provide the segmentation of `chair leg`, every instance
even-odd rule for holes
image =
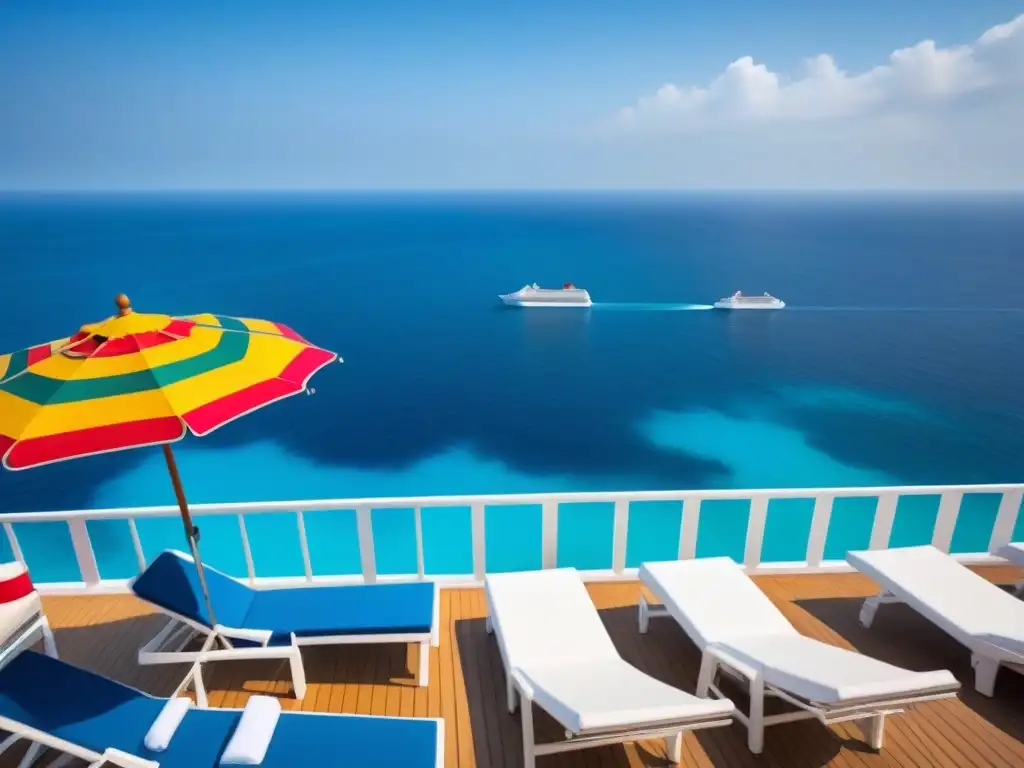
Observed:
[[[975,688],[978,692],[987,697],[992,697],[994,694],[995,682],[999,667],[999,661],[990,657],[982,657],[976,654],[972,654],[972,665],[975,671]]]
[[[749,691],[750,695],[750,705],[748,725],[748,749],[754,754],[759,754],[763,751],[764,737],[764,679],[758,675],[750,681]]]
[[[683,738],[683,732],[679,732],[670,736],[666,737],[666,750],[668,759],[672,765],[678,765],[681,761],[682,742]]]
[[[707,698],[716,673],[718,665],[716,657],[712,654],[708,652],[703,653],[696,691],[696,695],[701,698]]]
[[[193,684],[196,694],[196,703],[199,708],[206,708],[209,706],[208,699],[202,675],[202,662],[196,662],[191,673]]]
[[[535,743],[532,714],[532,700],[524,699],[521,715],[523,739],[524,768],[535,768],[536,757],[535,756]]]
[[[45,747],[38,743],[32,743],[29,747],[26,753],[20,762],[18,768],[28,768],[33,765],[45,749]]]
[[[861,609],[859,616],[860,623],[866,628],[870,628],[872,624],[880,604],[881,604],[884,593],[866,599]]]
[[[46,617],[42,617],[42,629],[44,649],[45,654],[53,658],[58,658],[58,654],[55,641],[54,635]]]
[[[294,695],[296,699],[300,700],[304,698],[306,693],[306,678],[304,670],[304,665],[299,647],[293,645],[293,652],[289,657],[289,665],[292,678]]]
[[[865,737],[865,740],[874,751],[881,751],[884,738],[885,714],[879,714],[861,721],[861,727]]]
[[[429,682],[429,641],[422,641],[419,644],[418,673],[417,678],[418,685],[422,687],[428,686]]]

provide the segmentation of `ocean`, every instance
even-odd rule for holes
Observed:
[[[345,359],[314,377],[315,394],[288,399],[176,449],[189,500],[199,502],[595,490],[749,488],[1017,482],[1022,480],[1024,339],[1024,198],[1017,196],[524,194],[351,195],[9,196],[0,198],[0,254],[3,258],[0,349],[10,351],[66,335],[113,312],[116,293],[128,293],[137,311],[182,314],[204,312],[278,320]],[[11,512],[174,504],[160,451],[143,449],[15,473],[0,470],[0,511]],[[488,567],[499,570],[539,564],[540,508],[488,511]],[[611,505],[577,505],[559,525],[567,564],[603,568],[610,555]],[[246,518],[259,575],[301,574],[294,518],[286,513]],[[429,572],[466,572],[468,568],[468,509],[439,509],[423,514]],[[15,525],[36,580],[78,579],[66,525]],[[319,512],[306,522],[317,572],[359,572],[352,517]],[[748,509],[744,502],[705,503],[698,554],[741,553]],[[502,307],[497,296],[533,282],[554,286],[570,281],[589,290],[596,304],[590,310],[519,310]],[[629,565],[666,554],[664,534],[679,524],[679,505],[651,504],[631,515]],[[764,545],[766,560],[803,559],[811,502],[780,501]],[[373,513],[380,571],[409,572],[411,509]],[[104,578],[132,574],[134,559],[126,522],[88,524]],[[826,556],[865,544],[874,500],[838,501]],[[968,496],[953,539],[956,552],[984,550],[998,499]],[[229,518],[204,522],[204,558],[232,572],[245,573],[236,521]],[[901,501],[893,544],[929,541],[938,498]],[[777,295],[789,304],[784,311],[726,313],[703,308],[736,290]],[[178,522],[140,522],[146,556],[183,543]]]

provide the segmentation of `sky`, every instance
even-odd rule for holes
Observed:
[[[91,190],[708,189],[1024,189],[1024,3],[993,0],[894,3],[889,0],[718,0],[527,0],[503,4],[458,0],[378,0],[372,3],[242,0],[141,3],[124,0],[0,3],[0,190]]]

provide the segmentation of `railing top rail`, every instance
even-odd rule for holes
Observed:
[[[476,504],[497,505],[541,504],[545,502],[572,503],[613,502],[619,500],[644,501],[788,499],[813,498],[826,495],[836,497],[865,497],[895,493],[901,495],[928,495],[949,492],[978,493],[1003,493],[1024,489],[1024,483],[980,484],[913,486],[834,487],[774,489],[747,489],[585,492],[463,495],[405,497],[315,499],[306,500],[220,503],[191,505],[193,515],[251,514],[279,512],[341,510],[363,508],[462,507]],[[78,519],[117,519],[159,517],[179,514],[175,505],[83,510],[0,513],[0,523],[63,521]]]

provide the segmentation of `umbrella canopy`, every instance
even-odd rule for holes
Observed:
[[[189,546],[192,551],[211,622],[216,623],[198,550],[199,530],[193,523],[170,445],[191,432],[199,437],[266,404],[302,392],[314,373],[337,358],[337,354],[312,345],[287,326],[263,320],[244,319],[206,314],[176,318],[167,315],[134,313],[126,296],[117,296],[118,314],[98,323],[83,326],[75,335],[0,357],[0,454],[5,468],[19,470],[74,458],[144,446],[162,445]]]
[[[101,322],[84,326],[73,336],[0,357],[0,453],[5,468],[17,470],[88,455],[177,441],[190,431],[199,437],[257,408],[303,391],[312,374],[338,357],[334,353],[312,345],[286,326],[263,320],[243,319],[206,314],[180,318],[132,312],[126,297],[119,297],[120,314]]]

